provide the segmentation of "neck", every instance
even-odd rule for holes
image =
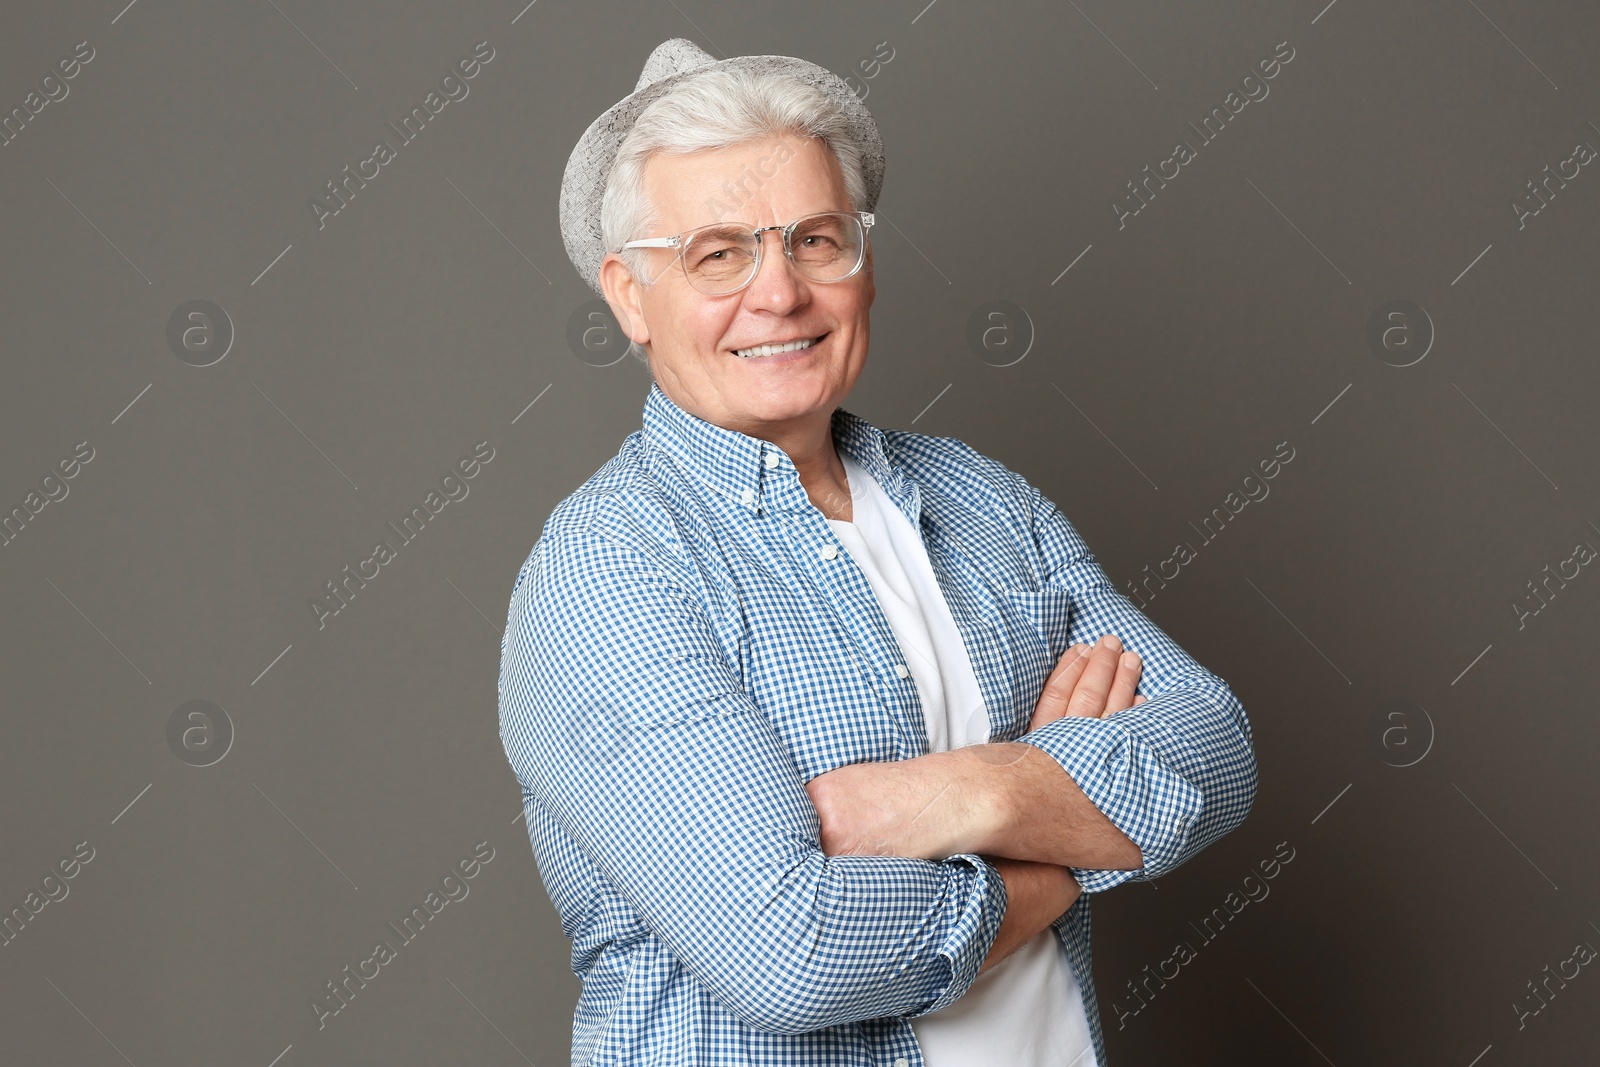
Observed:
[[[803,485],[810,491],[816,486],[824,486],[844,480],[844,470],[832,438],[830,414],[824,421],[786,433],[776,432],[770,427],[757,434],[781,448],[794,463]]]
[[[854,521],[848,478],[832,437],[832,411],[784,423],[732,428],[770,442],[783,450],[791,459],[809,499],[827,518]]]
[[[834,443],[832,434],[833,410],[811,412],[803,416],[781,421],[756,423],[732,422],[715,424],[773,443],[789,456],[812,503],[829,518],[853,521],[848,478]],[[699,417],[696,405],[682,403],[664,387],[656,375],[656,384],[680,407]]]

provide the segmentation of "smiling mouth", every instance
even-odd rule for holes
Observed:
[[[744,349],[736,349],[732,352],[736,357],[750,359],[804,350],[814,346],[828,335],[824,334],[813,338],[805,339],[779,344],[766,344]]]

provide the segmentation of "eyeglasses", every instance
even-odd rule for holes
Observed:
[[[706,295],[717,296],[732,294],[748,286],[759,270],[764,242],[762,235],[769,230],[780,230],[785,255],[800,274],[809,280],[826,283],[842,281],[856,274],[864,263],[868,229],[875,223],[873,212],[827,212],[805,215],[786,224],[751,229],[747,223],[713,223],[670,236],[636,240],[625,243],[622,248],[676,248],[677,258],[691,286]]]

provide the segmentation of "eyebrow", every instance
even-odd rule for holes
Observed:
[[[685,227],[672,232],[679,233],[705,226],[721,224],[745,226],[753,230],[757,228],[756,224],[746,219],[718,219]],[[785,225],[789,222],[812,215],[825,212],[852,211],[850,207],[820,207],[814,209],[800,212],[782,223],[777,223],[773,225]]]

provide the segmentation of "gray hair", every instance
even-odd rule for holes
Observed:
[[[863,146],[853,140],[847,116],[822,91],[791,75],[778,73],[760,74],[736,68],[716,68],[688,76],[642,111],[619,147],[603,194],[600,219],[605,246],[615,252],[627,241],[649,236],[660,223],[659,211],[646,194],[643,181],[644,164],[656,152],[687,153],[739,145],[787,134],[821,139],[840,166],[851,209],[862,210],[868,194],[862,170]],[[723,182],[723,196],[707,200],[708,221],[716,221],[737,210],[764,182],[760,174],[746,173],[736,182]],[[650,286],[645,249],[630,249],[617,253],[640,284]],[[630,340],[629,353],[648,365],[644,349]]]

